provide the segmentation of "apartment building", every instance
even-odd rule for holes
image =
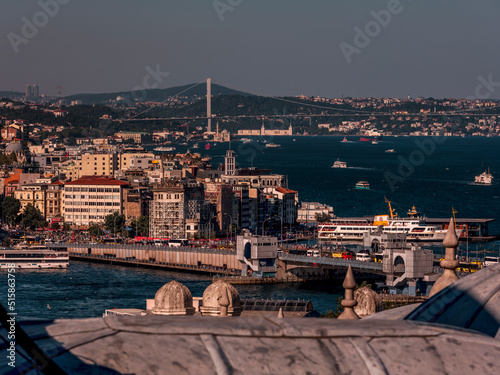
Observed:
[[[33,184],[28,184],[24,185],[18,190],[14,191],[14,197],[19,200],[21,205],[20,212],[23,212],[28,204],[30,204],[38,209],[41,213],[44,218],[46,217],[46,192],[49,184],[39,183],[35,183]]]
[[[204,186],[196,182],[176,181],[169,181],[162,185],[157,185],[153,190],[153,199],[150,205],[150,233],[152,237],[159,238],[192,238],[198,236],[204,236],[208,234],[209,215],[208,206],[205,202],[204,197]]]
[[[115,213],[123,214],[123,190],[130,185],[127,182],[121,181],[109,176],[84,176],[74,181],[68,182],[64,185],[63,208],[63,214],[65,222],[76,228],[87,227],[92,223],[104,222],[106,216]]]
[[[54,218],[58,218],[62,217],[62,199],[64,187],[64,183],[60,181],[55,181],[48,185],[46,193],[46,214],[45,216],[47,221],[53,221]]]
[[[119,168],[119,161],[118,154],[114,153],[97,153],[95,154],[84,154],[77,157],[77,161],[79,173],[79,176],[113,176],[115,171]]]

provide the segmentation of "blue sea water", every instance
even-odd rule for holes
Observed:
[[[457,217],[490,218],[497,219],[490,226],[490,233],[500,233],[500,160],[499,156],[500,138],[469,137],[465,138],[395,137],[385,138],[377,144],[358,142],[358,138],[348,137],[349,142],[341,143],[341,137],[292,136],[288,137],[265,137],[266,141],[281,144],[282,148],[264,148],[263,138],[254,138],[254,143],[246,144],[232,142],[231,146],[237,153],[237,164],[241,167],[265,168],[287,176],[289,188],[297,190],[301,201],[316,201],[332,205],[337,216],[358,216],[388,213],[384,196],[393,202],[393,206],[402,216],[412,205],[429,217],[450,217],[454,207]],[[69,270],[53,271],[21,271],[16,274],[16,309],[21,318],[41,318],[45,319],[91,317],[99,316],[108,308],[145,308],[145,300],[152,297],[162,285],[174,279],[184,283],[195,296],[200,296],[211,281],[211,277],[184,273],[105,265],[71,261]],[[322,313],[336,308],[336,301],[342,290],[326,284],[296,284],[292,285],[261,285],[237,286],[242,298],[306,299],[312,301],[315,308]],[[494,177],[493,186],[473,185],[474,176],[489,167]],[[222,163],[228,144],[217,144],[209,151],[201,151],[213,157],[214,165]],[[0,301],[6,306],[7,284],[7,273],[3,269],[0,273]],[[371,190],[356,190],[353,185],[360,180],[369,181]],[[337,158],[348,163],[348,169],[332,169],[332,165]],[[396,153],[386,153],[385,149],[394,149]],[[491,248],[499,243],[485,245]]]

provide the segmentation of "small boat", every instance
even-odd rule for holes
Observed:
[[[211,148],[210,142],[209,144],[208,142],[205,146],[205,150],[210,150]]]
[[[179,145],[186,146],[189,144],[186,142],[181,142],[183,143],[179,143]]]
[[[153,151],[160,152],[167,152],[174,151],[175,149],[175,147],[157,147],[153,149],[155,150]]]
[[[269,148],[279,148],[282,146],[279,144],[269,143],[264,147]]]
[[[199,144],[197,143],[196,143],[190,148],[199,148]]]
[[[341,161],[338,159],[337,159],[332,166],[332,168],[347,168],[347,166],[346,162],[342,161]]]
[[[389,149],[385,150],[385,153],[394,153],[395,151],[395,149]]]
[[[493,176],[490,173],[488,168],[488,172],[482,172],[480,175],[476,176],[475,177],[475,184],[486,185],[491,185],[492,183]]]
[[[341,143],[345,143],[349,141],[347,139],[345,136],[342,141],[341,142]]]
[[[246,138],[241,138],[241,139],[240,141],[245,144],[251,143],[252,141],[252,139]]]
[[[360,182],[356,183],[355,188],[361,190],[369,190],[370,188],[370,186],[368,182],[366,181],[358,181]]]
[[[295,140],[297,139],[293,139],[293,142],[297,141]]]
[[[371,143],[375,145],[376,144],[378,144],[378,141],[377,140],[373,140]]]

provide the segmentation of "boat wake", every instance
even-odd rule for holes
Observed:
[[[492,186],[495,184],[486,184],[471,182],[466,183],[469,185],[476,186]]]
[[[343,169],[363,170],[370,170],[374,171],[378,170],[376,168],[360,167],[348,167]]]

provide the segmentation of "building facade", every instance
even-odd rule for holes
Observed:
[[[209,217],[208,206],[205,202],[204,197],[204,186],[198,183],[182,181],[169,181],[162,185],[157,185],[153,190],[153,199],[150,204],[150,233],[153,238],[168,238],[172,239],[201,237],[206,236],[209,231],[208,225]]]
[[[115,153],[98,153],[94,154],[85,154],[78,156],[77,160],[79,173],[79,177],[82,176],[113,176],[119,165],[118,159],[118,155]]]
[[[115,213],[123,214],[123,191],[129,184],[123,181],[117,180],[112,177],[104,176],[84,176],[74,181],[68,182],[64,185],[63,208],[63,214],[65,222],[76,228],[87,227],[92,223],[100,223],[104,222],[106,216]]]

